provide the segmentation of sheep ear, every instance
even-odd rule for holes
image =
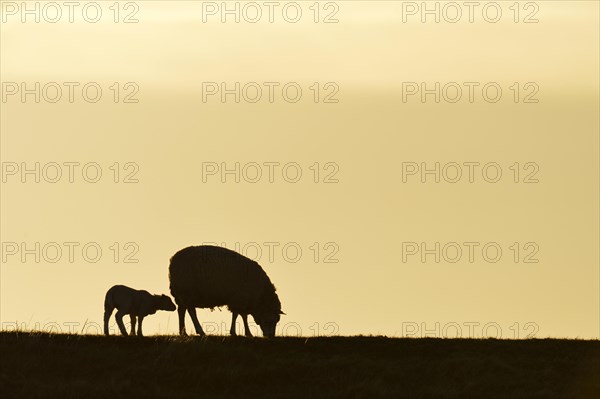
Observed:
[[[285,315],[287,314],[285,313],[284,312],[280,310],[280,314]]]

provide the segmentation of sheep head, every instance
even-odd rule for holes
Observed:
[[[273,286],[273,291],[263,296],[262,300],[258,309],[252,313],[253,318],[260,327],[265,337],[270,338],[274,337],[277,323],[279,322],[281,314],[286,314],[281,311],[281,304]]]
[[[154,295],[155,303],[157,310],[174,311],[176,310],[176,306],[173,302],[171,298],[169,296],[162,294],[164,295]]]

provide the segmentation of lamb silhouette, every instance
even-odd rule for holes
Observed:
[[[104,308],[104,334],[109,336],[108,323],[113,311],[116,307],[117,311],[115,316],[117,324],[123,336],[128,335],[122,320],[124,315],[129,314],[131,318],[131,335],[135,335],[136,317],[138,322],[137,336],[142,336],[142,323],[145,316],[153,314],[158,310],[175,311],[176,307],[171,298],[165,295],[153,295],[146,291],[142,290],[138,290],[122,285],[115,285],[108,290],[105,297]]]

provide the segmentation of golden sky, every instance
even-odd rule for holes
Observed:
[[[419,8],[422,2],[376,1],[278,2],[271,23],[264,2],[239,2],[240,22],[222,13],[221,2],[181,1],[120,2],[118,17],[112,2],[81,2],[70,23],[64,5],[60,21],[52,23],[56,10],[40,1],[40,10],[25,14],[20,3],[2,1],[0,35],[2,192],[1,221],[0,322],[8,330],[17,322],[29,328],[57,323],[64,330],[101,322],[104,292],[115,283],[167,294],[169,257],[185,246],[212,242],[262,255],[259,261],[277,287],[285,313],[277,333],[311,335],[316,333],[457,336],[470,336],[599,338],[599,315],[599,5],[593,1],[498,2],[480,2],[469,23],[469,10],[462,5],[458,22],[450,2],[438,2],[440,22]],[[161,312],[145,320],[145,334],[176,333],[176,314]],[[204,310],[198,316],[222,334],[228,333],[229,313]],[[298,8],[303,12],[298,23],[287,22]],[[420,172],[439,166],[440,182],[433,175]],[[97,23],[91,23],[95,7],[103,11]],[[223,169],[233,170],[239,162],[239,183],[234,172],[222,175]],[[98,87],[103,91],[97,102],[89,102]],[[253,24],[255,6],[261,10],[262,18]],[[230,92],[222,102],[222,82]],[[463,175],[452,184],[458,166]],[[263,96],[255,103],[257,86]],[[503,91],[494,103],[497,87]]]

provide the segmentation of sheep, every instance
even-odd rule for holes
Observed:
[[[185,329],[185,312],[187,311],[191,318],[197,334],[204,336],[205,334],[197,318],[196,308],[212,308],[226,305],[232,313],[232,320],[230,332],[232,336],[236,336],[236,318],[241,314],[247,338],[252,336],[246,317],[251,314],[266,338],[275,337],[276,324],[280,321],[281,305],[274,286],[267,275],[258,263],[234,251],[218,246],[203,245],[187,247],[177,252],[170,260],[169,272],[170,290],[178,307],[179,329],[181,335],[187,335]]]
[[[137,316],[138,324],[137,336],[142,336],[142,323],[145,316],[153,314],[158,310],[174,311],[176,307],[171,298],[166,295],[153,295],[146,291],[142,290],[136,290],[126,286],[120,285],[115,285],[108,290],[105,297],[104,308],[104,334],[109,335],[108,323],[114,309],[116,308],[117,312],[115,316],[119,328],[123,336],[128,335],[122,320],[124,315],[129,314],[131,319],[131,335],[135,335],[136,318]]]

